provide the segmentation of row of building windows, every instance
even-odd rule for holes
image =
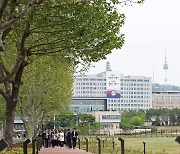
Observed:
[[[140,83],[142,84],[130,83],[132,84],[126,83],[121,83],[121,86],[149,86],[149,84],[144,84]]]
[[[121,79],[121,81],[125,81],[128,82],[126,81],[130,82],[128,81],[137,82],[150,82],[150,80],[145,79],[147,80],[137,79]]]
[[[121,90],[149,90],[149,88],[133,88],[125,87],[121,87]]]
[[[170,96],[165,96],[157,95],[153,95],[155,99],[156,98],[164,98],[162,97],[167,98],[180,98],[180,95]]]
[[[119,119],[120,121],[120,115],[102,115],[102,119],[104,120],[107,119],[105,120],[112,119]]]
[[[123,92],[122,90],[121,94],[149,94],[149,92],[133,92],[125,91]]]
[[[106,83],[92,82],[88,83],[90,82],[77,82],[74,84],[79,85],[99,85],[106,86]]]
[[[140,108],[112,108],[109,110],[116,111],[130,111],[128,110],[138,111],[139,109],[144,110],[148,108],[138,107]]]
[[[106,81],[106,79],[104,78],[96,78],[98,77],[92,78],[78,78],[77,76],[76,80],[81,81]],[[121,81],[123,81],[128,82],[126,81],[130,82],[128,81],[135,82],[150,82],[150,80],[144,79],[146,80],[140,79],[121,79]]]
[[[110,107],[115,106],[113,107],[122,106],[136,106],[134,107],[138,106],[142,106],[141,107],[145,104],[108,104],[109,107],[112,106]]]
[[[106,83],[96,82],[95,82],[76,82],[76,85],[104,85],[105,87]],[[149,86],[149,84],[132,84],[134,83],[130,84],[126,83],[121,83],[121,86]]]
[[[83,89],[86,90],[84,89],[88,90],[90,89],[91,90],[106,90],[106,87],[75,87],[75,89],[79,89],[79,90]]]
[[[76,78],[77,81],[106,81],[106,79],[100,78],[96,78],[98,77],[94,78]]]
[[[149,98],[148,100],[126,100],[120,99],[122,100],[108,100],[108,103],[117,102],[117,103],[120,102],[150,102]]]
[[[75,94],[96,94],[94,95],[102,94],[106,94],[105,90],[104,92],[102,91],[75,91]]]

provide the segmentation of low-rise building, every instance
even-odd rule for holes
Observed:
[[[171,109],[176,108],[180,108],[180,91],[157,91],[152,93],[153,99],[152,104],[152,108],[157,109],[164,108]]]
[[[109,131],[107,130],[118,129],[120,128],[121,116],[120,112],[118,111],[95,111],[87,113],[90,114],[94,116],[95,116],[96,120],[96,121],[101,123],[103,127],[103,129]]]

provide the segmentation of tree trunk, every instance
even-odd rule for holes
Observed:
[[[12,148],[13,138],[14,121],[14,117],[15,113],[16,102],[13,101],[13,99],[9,99],[11,100],[7,100],[6,103],[6,114],[5,112],[6,117],[5,126],[4,133],[5,131],[4,136],[6,142],[7,142],[10,149]]]
[[[34,134],[34,126],[32,125],[28,125],[27,127],[26,125],[27,138],[31,140],[32,141]]]

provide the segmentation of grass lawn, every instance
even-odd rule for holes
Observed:
[[[126,137],[121,137],[124,139],[125,147],[125,154],[143,154],[144,149],[143,146],[143,142],[146,142],[146,154],[180,154],[180,146],[175,140],[176,137],[157,137],[153,136],[155,137],[130,137],[132,138]],[[112,138],[107,137],[107,141],[105,138],[106,137],[100,137],[101,141],[101,148],[102,154],[120,154],[120,142],[117,137],[114,137],[115,145],[114,151],[113,149],[112,142]],[[98,146],[97,141],[95,135],[94,137],[90,137],[88,142],[89,142],[89,151],[97,154],[98,152]],[[81,146],[84,150],[85,148],[85,141],[82,141]],[[103,148],[103,144],[102,140],[104,140],[104,146]]]
[[[143,137],[145,138],[124,138],[125,142],[125,149],[130,149],[134,150],[134,154],[140,152],[140,153],[138,154],[143,153],[143,141],[146,142],[146,154],[180,154],[180,145],[176,142],[175,141],[175,137],[157,137],[147,138]]]

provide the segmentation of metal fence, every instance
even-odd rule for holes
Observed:
[[[14,144],[12,145],[14,146],[18,144],[18,147],[21,148],[22,148],[23,154],[28,154],[28,149],[32,149],[31,152],[32,150],[32,154],[38,154],[40,150],[42,147],[42,140],[41,138],[37,138],[33,140],[32,141],[32,142],[28,139],[23,142]],[[2,140],[1,138],[0,143],[0,152],[4,150],[8,147],[8,145],[3,138]]]

